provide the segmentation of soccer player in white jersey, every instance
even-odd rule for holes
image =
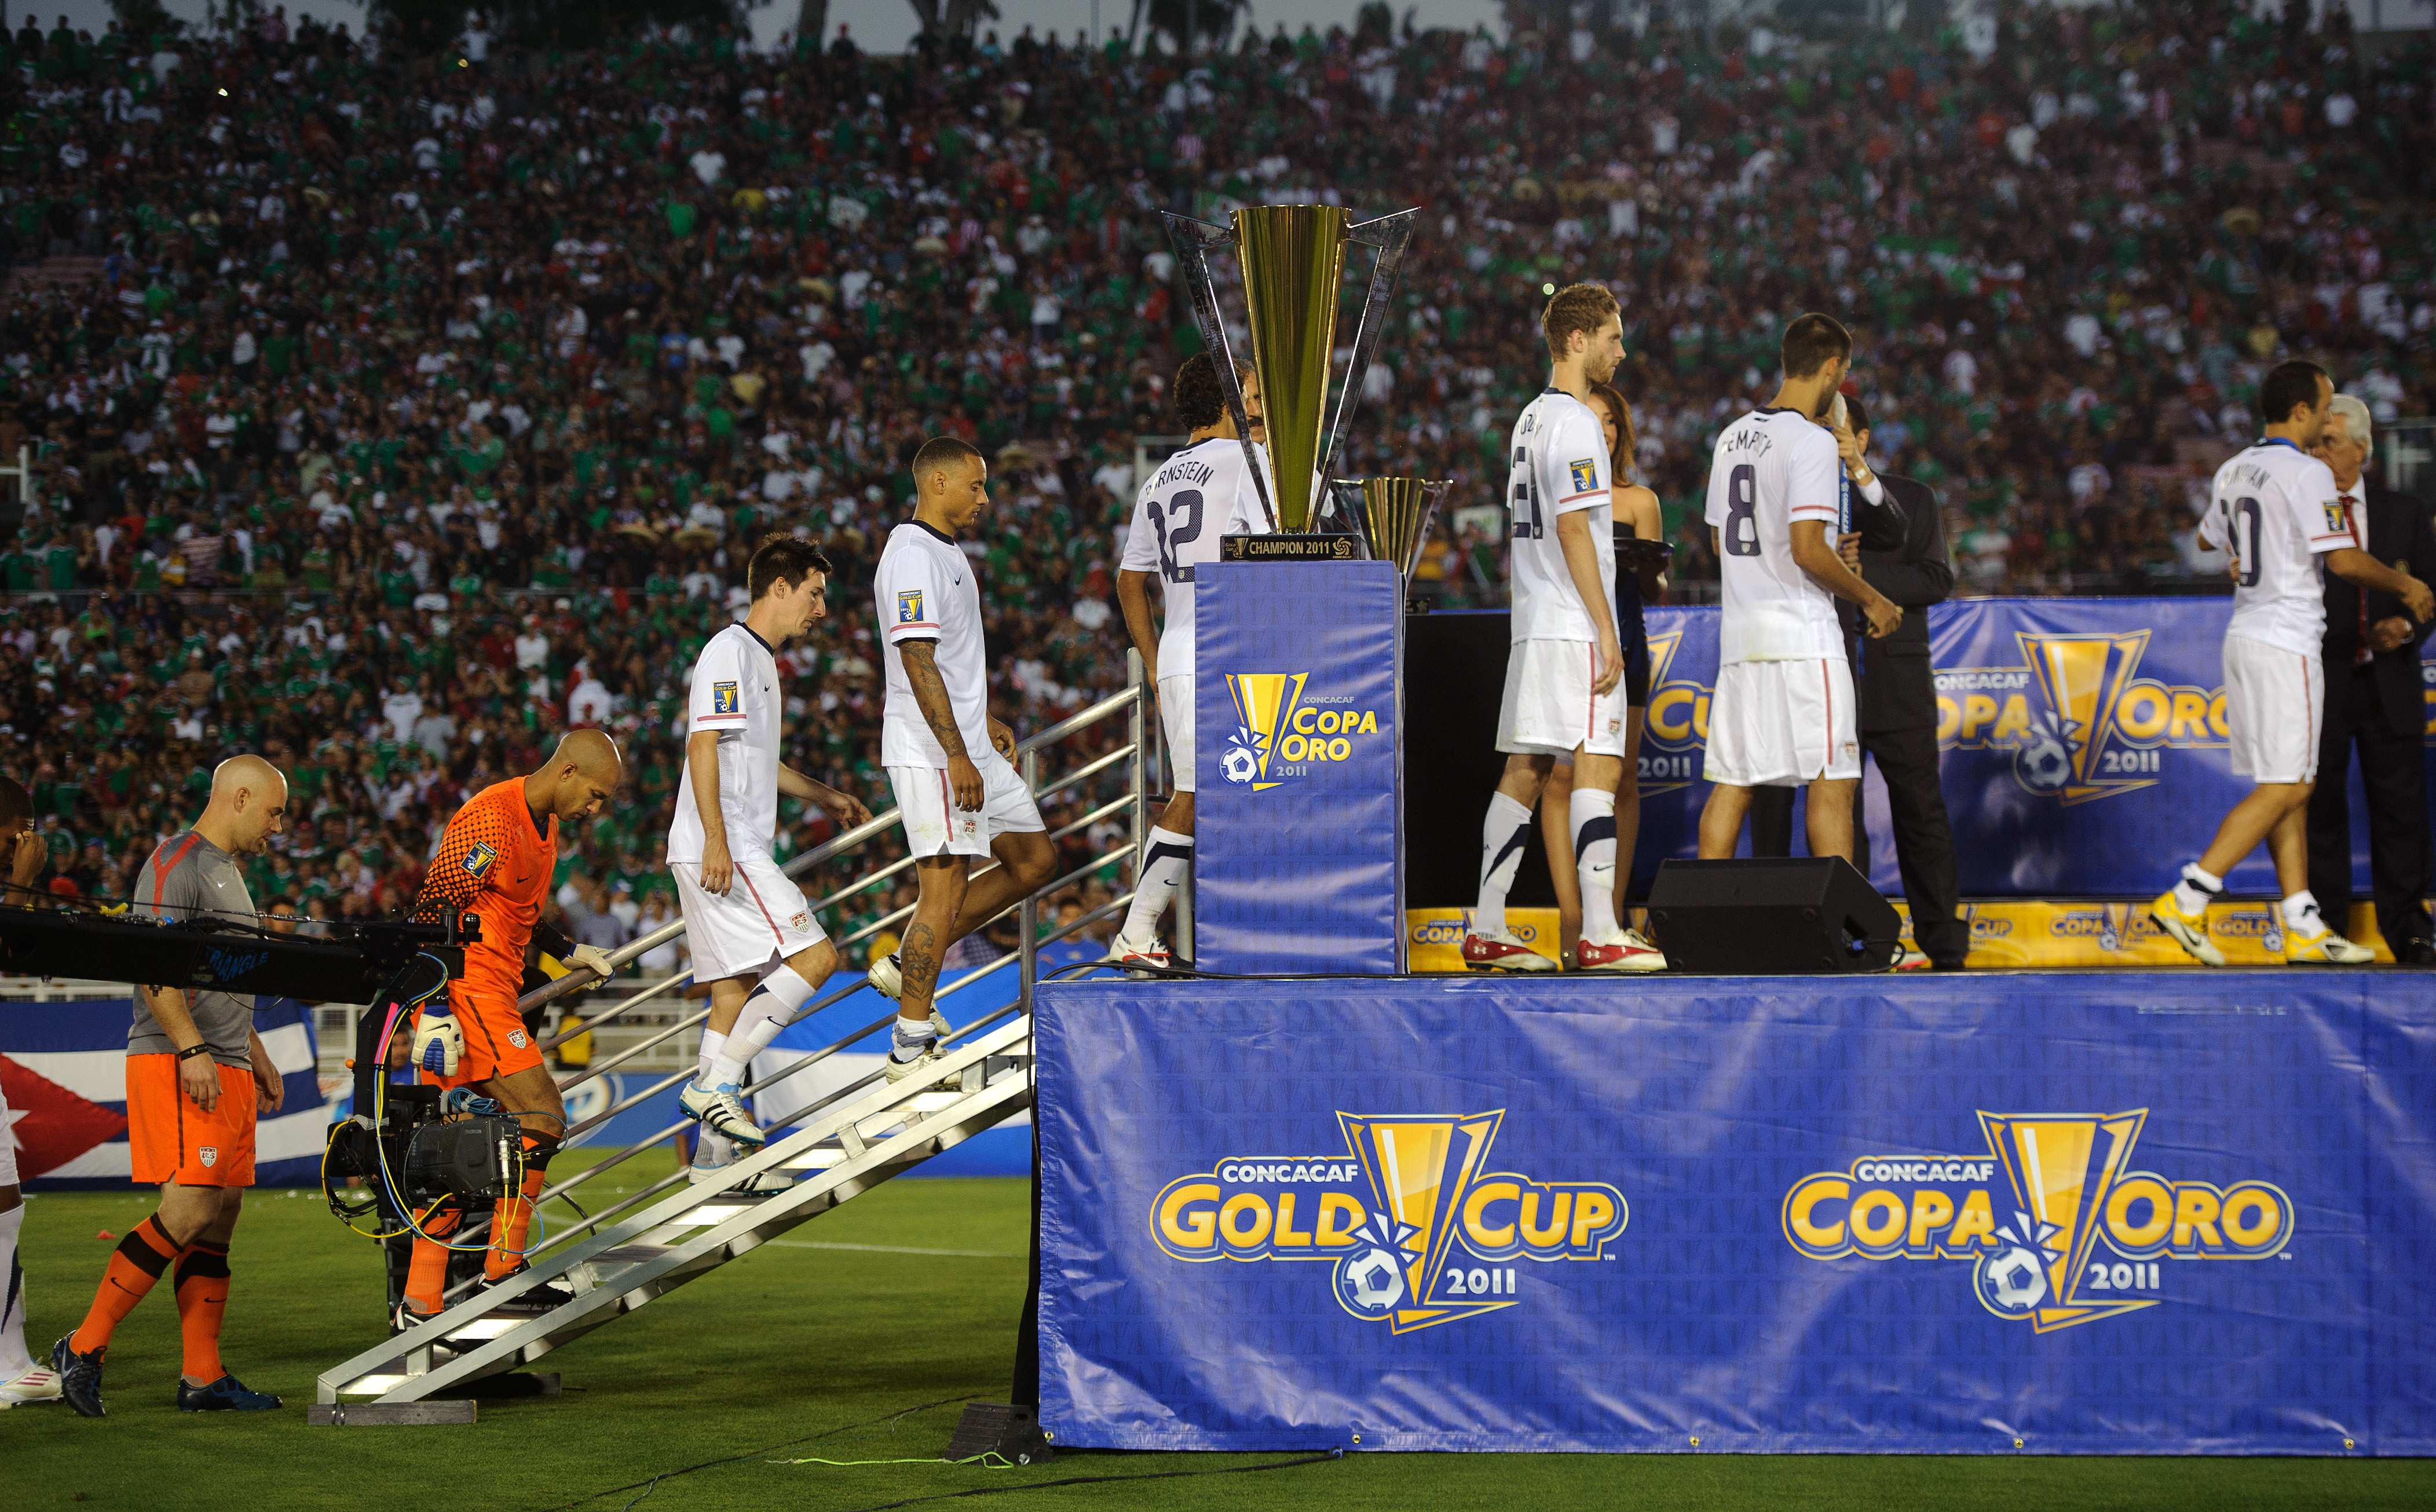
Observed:
[[[1119,598],[1128,629],[1153,680],[1170,753],[1173,795],[1154,826],[1124,922],[1109,953],[1119,964],[1167,965],[1170,954],[1157,938],[1157,926],[1192,865],[1195,802],[1195,572],[1217,559],[1223,535],[1271,529],[1246,467],[1244,450],[1211,356],[1198,353],[1178,367],[1170,399],[1191,443],[1143,481],[1117,582]],[[1263,439],[1258,375],[1247,367],[1240,372],[1246,420],[1256,443]],[[1159,582],[1166,617],[1163,630],[1155,627],[1146,585]]]
[[[2416,620],[2436,617],[2428,585],[2358,549],[2330,468],[2311,453],[2331,406],[2333,387],[2322,367],[2295,359],[2271,370],[2260,390],[2265,437],[2220,466],[2201,538],[2231,554],[2236,591],[2222,650],[2232,771],[2256,784],[2225,816],[2205,854],[2183,869],[2182,879],[2152,904],[2151,915],[2193,958],[2221,966],[2226,957],[2208,936],[2207,903],[2222,892],[2223,876],[2265,840],[2282,890],[2283,953],[2288,964],[2362,964],[2375,954],[2328,928],[2307,885],[2306,805],[2315,778],[2323,720],[2323,568],[2368,588],[2396,595]]]
[[[1726,426],[1715,446],[1706,511],[1721,560],[1720,669],[1711,709],[1703,775],[1714,785],[1698,826],[1698,855],[1703,860],[1732,857],[1755,786],[1808,786],[1807,832],[1811,855],[1852,857],[1853,793],[1860,776],[1853,686],[1833,599],[1841,597],[1861,606],[1870,637],[1883,637],[1901,624],[1902,609],[1857,576],[1838,553],[1849,496],[1836,433],[1821,426],[1849,366],[1852,339],[1838,322],[1813,312],[1792,322],[1781,342],[1782,381],[1770,404]]]
[[[699,1051],[697,1075],[680,1094],[680,1107],[703,1125],[688,1178],[707,1182],[735,1158],[735,1146],[759,1147],[765,1137],[743,1105],[740,1092],[753,1060],[812,997],[840,961],[799,888],[772,858],[781,794],[820,807],[843,830],[869,821],[864,803],[794,770],[779,758],[787,696],[774,652],[825,616],[829,562],[814,544],[789,535],[769,539],[752,553],[745,572],[751,600],[745,618],[722,630],[705,644],[693,667],[687,710],[686,756],[667,846],[693,959],[693,979],[710,986],[712,1005]],[[755,1190],[777,1190],[787,1180],[768,1173],[754,1179]]]
[[[1511,642],[1496,744],[1508,759],[1485,818],[1480,891],[1462,953],[1467,968],[1535,972],[1557,968],[1510,932],[1504,914],[1532,816],[1557,753],[1574,754],[1569,817],[1581,896],[1582,925],[1575,958],[1578,970],[1613,972],[1663,969],[1665,958],[1636,932],[1622,929],[1613,904],[1616,867],[1615,797],[1627,747],[1625,662],[1615,610],[1610,452],[1599,415],[1588,402],[1592,388],[1608,381],[1623,356],[1620,311],[1612,293],[1601,286],[1581,283],[1557,292],[1543,314],[1542,326],[1551,359],[1550,384],[1523,411],[1511,434]]]
[[[987,462],[974,446],[949,436],[928,440],[913,460],[917,494],[914,517],[893,530],[879,559],[875,595],[887,670],[881,751],[914,862],[919,897],[896,954],[872,965],[870,982],[899,1003],[886,1075],[900,1081],[932,1059],[947,1024],[932,1005],[947,947],[1047,883],[1056,857],[1034,798],[1013,765],[1013,732],[987,714],[987,675],[977,567],[956,542],[987,506]],[[990,856],[1000,864],[973,878],[973,861]]]

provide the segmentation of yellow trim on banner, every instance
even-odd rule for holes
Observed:
[[[1962,905],[1973,934],[1968,965],[1975,968],[2045,969],[2105,966],[2162,967],[2198,965],[2153,924],[2145,902],[2054,900],[1986,900]],[[2271,900],[2217,903],[2209,908],[2209,934],[2225,954],[2228,965],[2282,965],[2279,907]],[[1418,973],[1462,973],[1461,946],[1472,912],[1462,907],[1406,911],[1410,970]],[[1508,908],[1508,929],[1539,954],[1557,961],[1558,913],[1555,909]],[[2346,932],[2351,941],[2374,949],[2380,964],[2393,959],[2375,924],[2373,905],[2355,902]],[[1894,904],[1904,918],[1904,944],[1914,946],[1907,906],[1898,898]],[[1644,910],[1633,909],[1627,925],[1646,929]]]

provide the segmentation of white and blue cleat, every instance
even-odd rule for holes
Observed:
[[[767,1141],[765,1132],[757,1125],[743,1104],[739,1085],[731,1083],[705,1088],[698,1080],[687,1084],[679,1098],[680,1108],[712,1133],[756,1149]]]

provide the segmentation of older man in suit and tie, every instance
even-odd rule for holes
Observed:
[[[2323,650],[2326,694],[2317,782],[2308,802],[2309,886],[2326,917],[2340,925],[2353,895],[2353,855],[2346,778],[2356,745],[2367,802],[2373,894],[2379,930],[2399,963],[2436,965],[2436,933],[2425,904],[2432,873],[2426,773],[2427,700],[2420,650],[2436,622],[2416,622],[2394,596],[2370,590],[2329,573],[2325,582],[2326,625]],[[2436,567],[2436,530],[2425,500],[2371,483],[2364,473],[2373,454],[2372,417],[2364,403],[2352,395],[2337,395],[2316,452],[2332,471],[2360,548],[2427,582]]]

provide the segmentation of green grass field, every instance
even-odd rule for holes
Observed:
[[[1139,1476],[1268,1464],[1282,1456],[1070,1452],[1047,1468],[992,1470],[938,1462],[961,1406],[948,1399],[1004,1399],[1024,1277],[1025,1186],[1003,1180],[903,1180],[881,1189],[552,1356],[567,1390],[561,1399],[483,1403],[475,1427],[309,1429],[304,1419],[317,1373],[379,1338],[380,1272],[372,1245],[348,1234],[311,1194],[255,1192],[237,1234],[225,1353],[233,1370],[290,1405],[260,1416],[179,1415],[171,1401],[179,1351],[174,1304],[165,1288],[147,1300],[113,1341],[106,1382],[111,1417],[88,1422],[59,1407],[0,1413],[0,1506],[264,1511],[292,1507],[614,1512],[623,1508],[846,1509],[1081,1476]],[[1634,1505],[1673,1508],[1779,1506],[1828,1512],[2193,1508],[2196,1512],[2436,1506],[2436,1463],[2418,1461],[1374,1454],[1258,1473],[1044,1487],[1013,1499],[1019,1509],[1316,1507],[1336,1511]],[[145,1196],[74,1192],[35,1198],[25,1229],[32,1340],[43,1347],[80,1318],[111,1247],[96,1232],[123,1233],[150,1208]],[[651,1483],[653,1477],[722,1457],[731,1462]]]

